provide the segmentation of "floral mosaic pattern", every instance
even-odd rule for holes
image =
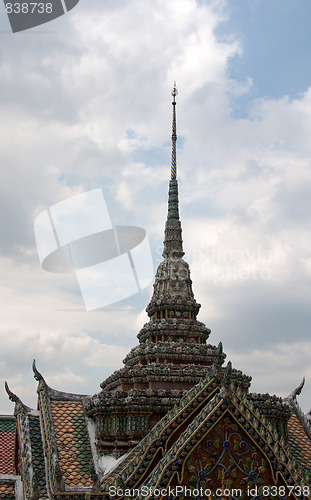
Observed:
[[[266,462],[258,453],[251,441],[247,438],[242,436],[236,424],[231,422],[227,416],[222,424],[218,424],[215,428],[215,432],[203,440],[199,447],[187,462],[188,471],[192,474],[190,481],[197,489],[200,486],[207,488],[214,486],[216,477],[217,484],[221,483],[224,487],[229,489],[236,481],[241,486],[247,486],[251,488],[265,483],[262,477],[266,469]]]
[[[212,491],[211,499],[217,500],[214,492],[218,489],[243,492],[237,497],[241,499],[246,498],[250,499],[271,498],[263,493],[263,487],[267,485],[271,486],[276,484],[270,466],[261,451],[231,416],[227,415],[215,426],[212,432],[202,439],[185,463],[183,484],[189,484],[194,490],[201,488],[208,489]],[[226,497],[230,500],[237,500],[233,494]],[[285,484],[279,476],[277,485]],[[246,492],[256,492],[254,497]]]

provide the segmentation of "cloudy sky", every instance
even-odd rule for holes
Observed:
[[[0,145],[1,173],[0,222],[1,310],[0,333],[0,409],[10,414],[14,409],[3,388],[4,379],[27,406],[36,406],[36,387],[31,368],[33,357],[50,387],[88,395],[99,391],[99,383],[120,366],[126,354],[137,342],[136,335],[146,320],[145,309],[153,287],[124,301],[96,311],[86,311],[75,274],[50,273],[41,269],[34,234],[34,220],[40,213],[56,203],[101,187],[113,224],[142,226],[149,236],[155,267],[161,258],[170,164],[171,88],[175,79],[178,87],[178,171],[185,257],[190,264],[196,299],[202,306],[199,318],[213,330],[209,340],[216,346],[221,339],[233,366],[253,376],[252,390],[285,396],[297,386],[305,374],[307,381],[299,402],[306,412],[311,408],[311,106],[310,26],[311,6],[309,0],[169,0],[83,0],[68,14],[36,28],[13,34],[3,4],[0,8]]]

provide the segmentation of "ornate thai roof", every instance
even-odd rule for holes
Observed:
[[[120,464],[103,479],[102,486],[106,492],[118,488],[124,491],[146,488],[163,489],[173,486],[184,484],[185,478],[191,476],[194,482],[205,484],[215,488],[215,474],[219,481],[224,470],[224,487],[230,488],[237,483],[252,485],[272,484],[311,487],[311,475],[296,460],[282,433],[278,431],[272,420],[265,417],[248,396],[235,389],[230,380],[231,374],[223,372],[222,380],[211,378],[205,378],[186,394],[178,406],[172,409],[151,431],[132,452],[128,454]],[[288,406],[278,398],[266,395],[266,399],[272,398],[275,404],[284,414],[284,419],[288,418]],[[155,498],[152,494],[147,495],[137,495],[137,498]],[[231,448],[229,464],[225,461],[226,453]],[[204,455],[211,457],[205,460]]]
[[[15,402],[15,412],[18,425],[19,456],[22,463],[20,467],[23,481],[23,494],[20,493],[20,478],[16,476],[0,476],[0,498],[4,500],[40,498],[92,498],[107,499],[110,491],[125,491],[124,495],[118,493],[118,498],[126,498],[126,491],[137,490],[136,500],[145,498],[155,500],[152,489],[175,488],[180,485],[207,486],[212,490],[220,483],[226,488],[254,486],[261,487],[266,484],[311,490],[311,474],[307,463],[310,446],[309,427],[306,428],[303,446],[301,439],[301,418],[305,425],[308,421],[303,413],[295,414],[298,423],[297,445],[301,448],[295,448],[291,434],[294,425],[289,424],[289,437],[284,430],[283,423],[293,418],[293,410],[288,400],[266,394],[249,394],[240,390],[241,372],[234,369],[229,362],[226,368],[222,367],[221,344],[213,365],[207,377],[202,378],[151,430],[132,451],[123,457],[104,475],[101,460],[111,460],[112,457],[99,457],[96,451],[94,427],[83,411],[89,397],[57,391],[49,387],[34,365],[35,376],[38,381],[38,410],[29,409],[8,389],[10,396]],[[44,467],[43,450],[47,458]],[[293,494],[294,499],[299,497]]]
[[[45,469],[43,446],[40,423],[40,416],[38,411],[30,408],[24,404],[15,394],[11,392],[6,383],[6,390],[10,398],[15,404],[15,412],[17,423],[17,428],[18,438],[16,439],[14,453],[16,460],[15,468],[14,472],[23,475],[23,488],[24,496],[27,498],[34,494],[40,495],[41,500],[48,498],[46,486]]]
[[[91,446],[91,441],[88,429],[88,423],[84,414],[83,401],[89,396],[67,393],[55,390],[48,386],[34,364],[35,377],[38,381],[38,405],[41,417],[41,428],[44,447],[47,457],[46,472],[48,479],[49,495],[62,495],[66,492],[73,494],[84,494],[93,492],[96,487],[97,476]]]

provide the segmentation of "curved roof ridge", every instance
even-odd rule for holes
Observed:
[[[301,382],[298,387],[293,390],[290,395],[283,399],[284,402],[293,409],[295,413],[303,427],[310,440],[311,440],[311,424],[310,420],[305,412],[301,408],[296,397],[301,394],[303,388],[305,383],[305,378],[304,376]]]
[[[90,397],[90,395],[80,394],[71,393],[58,390],[50,387],[46,382],[42,374],[38,370],[36,366],[36,362],[37,361],[33,360],[32,368],[34,373],[34,378],[39,382],[38,393],[41,389],[45,388],[48,394],[50,399],[55,400],[82,400]]]
[[[5,389],[7,393],[10,400],[15,403],[15,408],[14,412],[15,414],[18,413],[23,410],[24,411],[27,413],[34,411],[33,410],[33,409],[24,404],[20,398],[10,390],[8,383],[5,380]]]

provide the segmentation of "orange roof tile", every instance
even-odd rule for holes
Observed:
[[[303,427],[298,417],[295,412],[292,412],[291,416],[288,423],[289,434],[289,438],[292,451],[298,455],[297,458],[304,462],[303,466],[304,465],[311,469],[311,442],[309,437]]]
[[[0,474],[13,474],[14,460],[14,452],[15,432],[15,428],[16,422],[14,417],[5,417],[0,419]]]
[[[72,487],[83,486],[92,486],[92,480],[90,474],[90,468],[92,461],[92,456],[85,422],[83,406],[81,401],[55,401],[51,400],[51,407],[55,437],[58,450],[59,462],[65,484]]]
[[[0,483],[0,495],[13,495],[15,498],[15,489],[14,484],[10,482],[2,481]]]

